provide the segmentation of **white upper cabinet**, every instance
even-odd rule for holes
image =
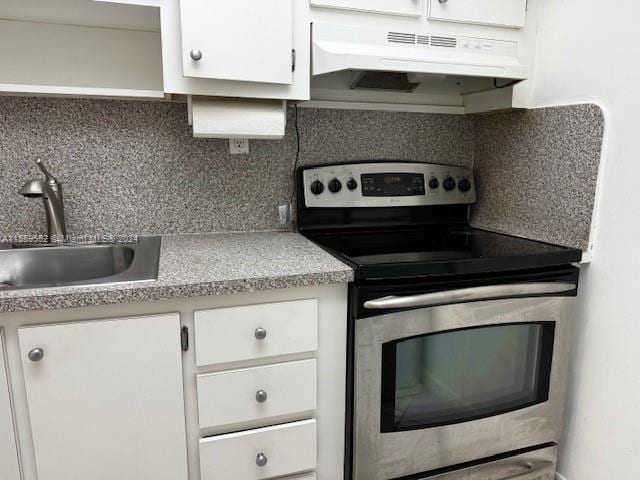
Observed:
[[[352,10],[399,15],[412,16],[419,16],[423,14],[424,10],[424,0],[397,0],[393,1],[385,0],[310,0],[311,6],[327,7]]]
[[[165,315],[20,328],[19,337],[38,480],[142,480],[187,480],[186,436],[179,315]]]
[[[308,0],[152,0],[161,5],[162,60],[164,91],[169,94],[281,100],[308,100],[310,95],[310,21]],[[198,50],[202,57],[195,61],[191,55],[193,50]],[[295,70],[292,72],[293,54],[295,49]],[[200,58],[198,52],[194,52],[195,58]]]
[[[490,25],[519,28],[524,27],[527,3],[527,0],[430,0],[429,19],[475,24]]]
[[[4,361],[3,342],[2,332],[0,330],[0,479],[5,480],[20,480],[20,476],[14,427],[7,373],[7,369]]]
[[[282,84],[291,84],[293,76],[293,27],[292,0],[243,0],[223,1],[201,0],[180,0],[180,13],[183,71],[186,77]]]

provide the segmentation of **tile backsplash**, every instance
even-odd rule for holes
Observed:
[[[604,130],[604,116],[601,108],[591,103],[476,116],[474,120],[475,141],[473,166],[478,188],[478,200],[472,209],[471,222],[474,226],[539,240],[588,250]]]
[[[0,97],[0,235],[34,235],[46,231],[44,212],[40,200],[22,198],[17,191],[26,180],[41,175],[33,162],[41,157],[64,186],[68,232],[72,235],[178,233],[291,229],[278,223],[278,206],[289,203],[293,192],[293,174],[299,140],[298,166],[361,160],[411,160],[473,167],[478,187],[478,203],[470,210],[473,226],[585,249],[588,245],[604,125],[602,111],[595,105],[578,105],[470,116],[298,108],[290,109],[285,138],[279,141],[250,141],[250,155],[230,155],[228,140],[194,139],[186,120],[186,105],[177,103],[104,100]]]
[[[298,146],[295,124],[295,109],[290,109],[286,137],[280,141],[250,141],[250,155],[230,155],[227,140],[194,139],[186,121],[186,105],[176,103],[103,100],[0,97],[0,235],[35,234],[46,231],[44,211],[40,201],[21,197],[17,191],[27,179],[40,176],[34,161],[41,157],[63,185],[68,229],[72,235],[169,233],[290,229],[278,223],[277,206],[288,203],[293,191],[293,169]],[[373,159],[411,160],[471,166],[473,159],[473,127],[472,118],[450,115],[308,109],[300,107],[297,111],[300,148],[298,165]]]

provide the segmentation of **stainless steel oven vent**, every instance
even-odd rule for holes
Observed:
[[[363,71],[355,73],[350,85],[350,89],[360,89],[379,90],[405,92],[412,92],[420,83],[410,82],[408,73],[402,72]]]

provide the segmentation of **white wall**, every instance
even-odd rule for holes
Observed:
[[[583,270],[565,435],[561,451],[559,471],[567,480],[630,480],[640,478],[640,355],[640,218],[640,105],[640,2],[636,0],[617,0],[610,2],[591,0],[542,0],[541,5],[533,92],[534,106],[544,106],[588,101],[598,103],[605,110],[606,128],[595,236],[595,250],[592,264]]]

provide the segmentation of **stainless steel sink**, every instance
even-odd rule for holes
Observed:
[[[137,243],[58,246],[0,249],[0,291],[19,289],[65,286],[94,285],[157,279],[161,238],[157,237],[140,237]]]

